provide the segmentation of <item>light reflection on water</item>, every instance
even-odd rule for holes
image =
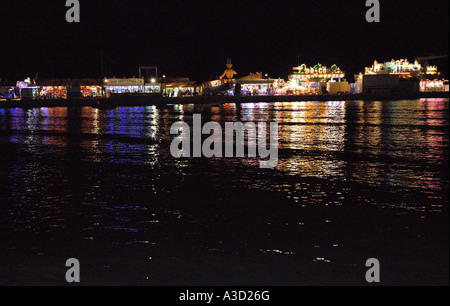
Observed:
[[[414,101],[370,102],[359,101],[229,104],[218,107],[195,107],[191,105],[174,105],[167,108],[137,107],[102,110],[86,107],[80,109],[70,108],[0,109],[0,144],[3,154],[0,174],[3,179],[0,200],[9,213],[2,217],[2,227],[8,232],[29,232],[47,237],[69,236],[74,239],[103,240],[117,245],[134,243],[162,246],[169,244],[168,240],[216,250],[227,246],[232,249],[252,248],[265,252],[280,254],[294,254],[299,251],[298,240],[305,239],[303,232],[327,231],[331,224],[339,223],[339,218],[316,219],[303,210],[317,206],[323,207],[325,214],[334,207],[371,206],[400,209],[402,213],[420,212],[417,218],[427,214],[441,213],[446,207],[443,201],[448,197],[448,167],[448,99],[423,99]],[[279,123],[279,162],[275,170],[260,170],[256,160],[243,158],[175,159],[170,155],[170,126],[181,119],[191,125],[193,113],[202,113],[202,122],[215,121],[222,123],[232,121],[275,121]],[[340,235],[330,239],[321,237],[323,244],[341,246]],[[274,238],[285,234],[285,241]],[[315,239],[310,246],[318,248]]]

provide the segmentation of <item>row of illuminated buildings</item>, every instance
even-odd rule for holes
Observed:
[[[203,95],[251,96],[268,95],[304,95],[327,94],[372,93],[400,92],[407,93],[437,91],[448,91],[448,81],[442,78],[437,66],[423,66],[418,61],[410,62],[406,59],[378,63],[376,60],[371,67],[366,67],[364,72],[354,76],[354,83],[348,83],[345,72],[336,65],[326,66],[319,64],[308,66],[304,64],[294,68],[287,79],[273,79],[261,73],[251,73],[240,78],[234,78],[235,71],[228,67],[221,79],[200,83],[192,81],[188,78],[168,78],[164,75],[159,78],[156,67],[152,66],[150,73],[143,67],[139,67],[139,77],[127,78],[79,79],[60,79],[34,80],[28,79],[11,84],[0,86],[0,99],[44,99],[93,98],[110,97],[116,95],[162,95],[166,97],[181,97]]]

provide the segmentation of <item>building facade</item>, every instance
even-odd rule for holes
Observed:
[[[309,67],[305,64],[303,64],[298,67],[293,68],[294,72],[288,78],[288,83],[285,89],[285,94],[316,94],[325,93],[329,90],[332,90],[332,93],[338,93],[333,91],[350,92],[350,85],[345,80],[345,73],[336,65],[329,67],[318,64],[313,67]],[[336,86],[336,84],[330,85],[326,85],[329,83],[336,83],[343,83],[342,86]]]

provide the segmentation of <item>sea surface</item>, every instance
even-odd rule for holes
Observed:
[[[218,106],[169,105],[163,108],[149,107],[126,107],[110,109],[56,107],[52,108],[0,109],[0,284],[65,284],[65,259],[76,258],[80,261],[82,284],[173,285],[366,285],[367,258],[378,258],[381,268],[381,285],[448,285],[449,223],[448,207],[449,189],[449,99],[422,99],[398,101],[358,101],[226,104]],[[172,124],[181,120],[192,126],[193,114],[202,114],[202,122],[217,121],[223,128],[226,122],[278,122],[279,161],[275,169],[260,169],[258,158],[174,158],[169,151],[175,135],[169,134]]]

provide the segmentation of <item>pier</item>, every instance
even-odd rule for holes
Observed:
[[[292,95],[270,96],[248,96],[244,97],[228,96],[203,96],[181,97],[163,97],[159,95],[124,95],[112,98],[78,98],[56,99],[39,99],[33,100],[29,99],[0,101],[0,108],[27,108],[50,107],[80,107],[89,106],[101,108],[108,108],[132,106],[155,106],[162,107],[175,104],[188,105],[194,104],[199,105],[211,106],[229,103],[260,103],[283,102],[318,101],[349,101],[356,100],[373,101],[396,100],[404,100],[428,98],[449,98],[449,92],[419,92],[417,93],[387,93],[381,94],[369,93],[347,94],[340,94],[332,95],[328,94],[312,95]]]

